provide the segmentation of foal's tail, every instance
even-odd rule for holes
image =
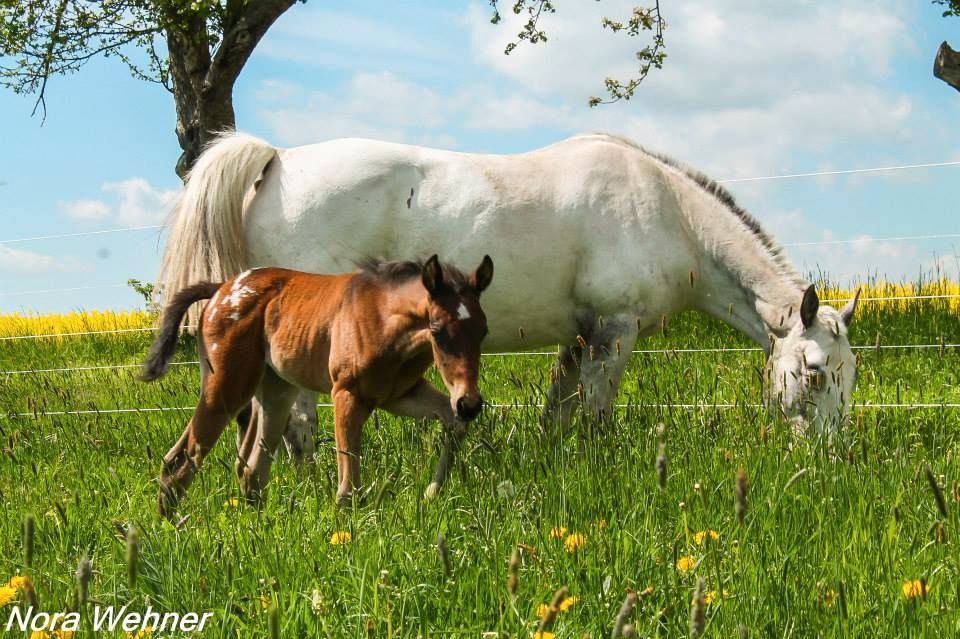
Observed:
[[[166,300],[170,300],[182,289],[197,281],[224,281],[236,275],[248,267],[243,237],[243,211],[245,198],[257,179],[277,153],[277,149],[262,140],[245,134],[226,133],[215,140],[200,156],[190,172],[185,186],[167,222],[169,233],[161,264],[158,280]]]
[[[144,364],[140,377],[141,381],[153,381],[164,375],[168,367],[169,362],[175,352],[180,324],[189,307],[196,302],[212,297],[222,284],[207,282],[202,282],[187,287],[178,292],[164,310],[161,326]]]

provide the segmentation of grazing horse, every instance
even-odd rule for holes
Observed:
[[[169,517],[228,422],[255,396],[259,407],[237,455],[237,473],[246,498],[258,502],[267,481],[273,453],[286,429],[289,411],[300,389],[330,394],[333,402],[339,483],[337,502],[348,503],[361,482],[359,462],[362,425],[376,407],[399,415],[442,419],[447,431],[445,446],[428,494],[438,491],[465,430],[463,423],[477,417],[483,402],[477,387],[481,343],[487,332],[487,322],[478,298],[491,281],[494,265],[487,255],[469,278],[452,267],[442,267],[435,255],[424,263],[367,261],[358,272],[341,275],[319,275],[277,268],[252,269],[225,283],[200,283],[183,288],[166,307],[161,328],[144,365],[142,379],[151,382],[164,374],[175,349],[179,327],[189,306],[208,298],[196,335],[202,376],[198,405],[182,436],[164,458],[158,500],[160,513]],[[434,361],[449,392],[449,399],[424,380],[423,374]]]
[[[838,311],[820,303],[813,287],[790,265],[778,245],[721,185],[670,158],[647,150],[623,138],[602,134],[580,135],[531,152],[506,156],[469,154],[360,139],[342,139],[282,150],[242,133],[220,137],[198,160],[172,214],[159,280],[168,295],[192,281],[228,277],[252,265],[277,265],[315,271],[341,270],[360,256],[375,254],[398,260],[424,253],[430,246],[467,263],[492,250],[499,277],[484,299],[491,332],[483,347],[491,352],[561,345],[544,411],[545,420],[565,423],[579,394],[588,413],[598,416],[608,409],[637,338],[656,332],[671,315],[693,308],[718,317],[768,350],[766,398],[771,410],[807,426],[830,429],[848,412],[856,364],[847,336],[857,299]],[[292,428],[287,443],[293,454],[313,440]]]

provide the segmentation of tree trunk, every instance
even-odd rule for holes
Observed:
[[[200,13],[185,14],[183,9],[174,9],[166,31],[170,72],[177,116],[176,132],[182,153],[176,165],[177,173],[183,180],[207,144],[218,134],[234,129],[236,124],[232,95],[236,80],[252,52],[268,29],[297,0],[257,0],[253,2],[228,2],[222,36],[214,54],[211,49],[206,20]]]
[[[942,80],[960,92],[960,52],[954,51],[945,40],[941,45],[937,53],[934,64],[933,72],[934,76]]]

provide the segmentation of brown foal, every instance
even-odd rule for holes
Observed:
[[[144,366],[141,379],[149,381],[162,377],[174,352],[181,320],[192,303],[210,298],[201,316],[197,337],[201,366],[201,388],[197,407],[180,439],[163,459],[157,507],[168,518],[229,421],[255,396],[258,406],[239,449],[236,468],[243,494],[253,503],[262,500],[272,458],[284,432],[291,407],[301,388],[332,395],[339,482],[336,501],[347,504],[360,484],[361,427],[376,407],[398,415],[442,420],[446,433],[444,448],[427,496],[436,494],[444,480],[453,455],[465,432],[464,424],[479,414],[483,400],[477,388],[481,345],[488,326],[478,298],[493,276],[493,262],[487,255],[471,276],[441,265],[435,255],[424,263],[368,261],[356,274],[319,275],[278,268],[252,269],[223,284],[199,283],[180,291],[165,309],[162,325]],[[422,377],[434,362],[451,396],[444,396]]]

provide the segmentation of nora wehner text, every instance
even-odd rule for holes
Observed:
[[[120,631],[133,633],[150,629],[153,633],[168,632],[201,632],[214,613],[210,612],[200,613],[156,612],[149,605],[144,612],[129,611],[128,604],[121,607],[109,606],[94,606],[91,622],[94,632],[113,632]],[[35,612],[33,606],[24,609],[14,605],[4,627],[5,631],[51,631],[55,630],[76,631],[80,629],[81,617],[80,612]]]

